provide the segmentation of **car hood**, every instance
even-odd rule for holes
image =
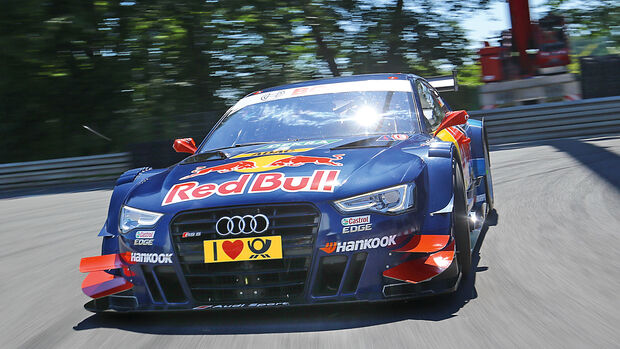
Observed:
[[[202,208],[277,202],[313,202],[338,199],[412,181],[419,175],[425,165],[420,156],[428,145],[428,138],[421,135],[409,135],[406,140],[396,140],[389,137],[356,137],[327,141],[308,141],[261,145],[223,150],[229,158],[194,163],[191,157],[136,184],[128,194],[125,204],[137,208],[166,213]]]

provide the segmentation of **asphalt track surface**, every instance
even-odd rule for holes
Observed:
[[[497,217],[484,232],[475,253],[476,279],[463,285],[455,295],[417,301],[374,305],[365,304],[243,311],[174,313],[138,315],[94,315],[81,308],[88,299],[79,288],[84,275],[78,272],[79,258],[100,254],[100,242],[96,235],[104,220],[111,191],[107,189],[75,190],[71,192],[34,191],[18,194],[4,193],[0,203],[0,229],[2,248],[0,253],[1,347],[48,348],[102,347],[113,348],[193,347],[226,348],[411,348],[415,347],[512,348],[619,348],[620,342],[620,136],[594,139],[567,139],[498,147],[491,154],[496,196]]]

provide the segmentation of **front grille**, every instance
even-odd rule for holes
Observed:
[[[313,248],[319,225],[320,215],[316,208],[309,204],[275,204],[270,205],[234,207],[188,211],[177,215],[171,223],[172,240],[187,283],[196,302],[219,303],[244,303],[258,301],[294,301],[302,297],[308,277],[308,271],[311,264]],[[204,263],[203,240],[255,237],[261,236],[282,236],[283,259],[212,263]],[[253,215],[262,214],[268,217],[270,224],[266,231],[259,233],[220,236],[215,229],[215,224],[222,217]]]

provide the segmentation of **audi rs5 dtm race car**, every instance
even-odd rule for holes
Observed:
[[[120,175],[112,195],[108,216],[99,235],[103,238],[101,256],[82,258],[79,270],[88,274],[82,285],[83,292],[94,299],[84,306],[90,311],[130,311],[241,308],[412,298],[455,291],[461,279],[472,273],[471,250],[494,199],[484,123],[469,119],[466,111],[451,111],[437,91],[454,87],[454,78],[423,79],[409,74],[373,74],[303,82],[253,92],[230,108],[197,148],[191,138],[175,140],[174,149],[192,155],[166,169],[137,168]]]

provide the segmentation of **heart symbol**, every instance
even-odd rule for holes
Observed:
[[[225,253],[233,260],[239,256],[239,255],[242,251],[244,247],[243,242],[240,240],[237,240],[233,241],[224,241],[222,244],[222,248]]]

